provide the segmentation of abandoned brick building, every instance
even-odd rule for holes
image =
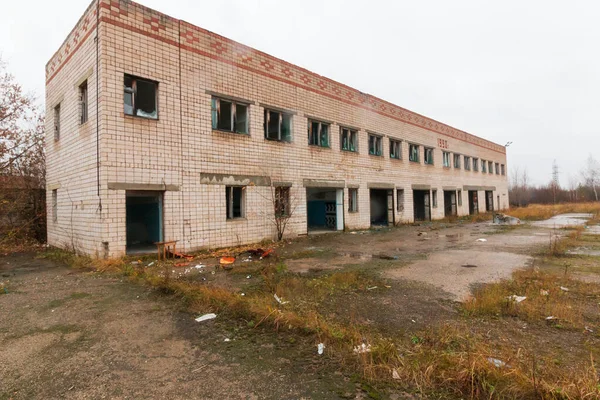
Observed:
[[[151,248],[157,240],[178,240],[178,249],[189,250],[249,243],[275,237],[273,193],[285,200],[290,218],[285,236],[293,237],[314,231],[356,229],[500,209],[508,207],[505,147],[445,125],[190,24],[125,0],[95,0],[46,66],[48,243],[99,256],[115,256]]]

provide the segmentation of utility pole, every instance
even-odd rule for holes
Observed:
[[[553,203],[556,204],[556,199],[557,191],[559,187],[559,168],[555,158],[552,167],[552,184],[553,199]]]

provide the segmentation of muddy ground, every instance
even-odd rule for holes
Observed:
[[[6,293],[0,296],[0,399],[55,398],[238,398],[242,399],[365,398],[369,395],[357,378],[342,370],[328,357],[318,356],[313,338],[275,332],[269,328],[251,329],[244,322],[221,319],[197,323],[192,315],[185,313],[179,300],[126,280],[83,270],[74,270],[31,254],[13,254],[0,257],[0,281],[5,283]],[[347,293],[327,300],[322,306],[341,319],[376,325],[382,331],[411,335],[414,331],[459,319],[456,300],[461,300],[477,285],[507,276],[514,270],[532,264],[531,255],[548,245],[551,235],[558,232],[542,227],[499,227],[484,223],[431,224],[349,233],[312,236],[291,241],[277,249],[277,257],[292,273],[311,274],[340,269],[362,269],[384,278],[387,285],[362,293]],[[542,347],[552,342],[559,354],[569,355],[574,350],[561,336],[539,338],[516,320],[490,326],[484,321],[474,321],[473,328],[494,335],[540,341]],[[192,263],[206,265],[203,271],[193,269],[189,274],[202,274],[215,283],[242,289],[253,282],[243,274],[233,274],[220,270],[211,275],[216,259],[200,258]],[[410,394],[389,389],[378,394],[385,398],[412,398]],[[240,261],[233,269],[245,267]]]

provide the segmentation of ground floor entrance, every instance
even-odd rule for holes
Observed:
[[[163,241],[163,192],[129,191],[126,194],[126,235],[127,253],[135,253],[140,252],[155,251],[156,247],[153,243]]]
[[[469,214],[472,215],[478,214],[479,209],[478,206],[478,193],[477,191],[473,191],[469,190],[468,193],[469,210]]]
[[[415,221],[427,221],[431,220],[430,192],[429,190],[413,190],[414,217]]]
[[[389,189],[370,189],[370,213],[371,225],[376,226],[386,226],[394,224],[394,207],[393,190]]]
[[[493,196],[493,191],[485,191],[486,211],[489,212],[494,211]]]
[[[331,230],[329,231],[342,230],[344,226],[343,215],[343,189],[329,188],[307,188],[307,221],[308,231]]]
[[[444,209],[445,215],[446,217],[455,216],[457,215],[457,210],[456,191],[444,191]]]

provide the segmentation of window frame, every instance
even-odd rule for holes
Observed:
[[[404,141],[400,140],[391,138],[389,139],[390,155],[390,159],[402,160],[402,142]],[[397,151],[393,150],[397,147]]]
[[[473,157],[472,159],[473,167],[473,171],[475,172],[479,172],[479,158]]]
[[[246,209],[245,205],[246,201],[246,186],[233,185],[229,185],[225,187],[226,189],[226,194],[225,198],[226,202],[226,220],[229,221],[245,219],[246,215]],[[235,216],[234,213],[234,189],[240,189],[240,216]]]
[[[133,75],[125,73],[124,76],[124,89],[123,94],[131,94],[132,104],[131,103],[132,113],[127,112],[126,108],[125,97],[123,103],[123,109],[124,115],[132,117],[141,118],[149,120],[159,120],[159,104],[158,100],[159,82],[151,79],[143,78]],[[136,106],[137,94],[137,81],[154,84],[154,101],[156,116],[154,117],[146,115],[138,115],[139,110]],[[132,86],[130,87],[125,86],[125,80],[129,77],[132,81]]]
[[[354,129],[345,127],[340,125],[340,150],[348,152],[358,153],[358,131]],[[347,134],[348,140],[348,145],[346,149],[344,146],[344,136]],[[352,141],[354,144],[354,148],[351,148]]]
[[[424,164],[429,165],[434,165],[435,160],[434,155],[434,148],[430,147],[425,147],[424,145]],[[430,157],[429,163],[427,155],[429,151]]]
[[[288,186],[276,186],[274,189],[274,214],[276,218],[285,218],[291,216],[291,188]],[[280,212],[281,209],[284,212]],[[282,203],[282,198],[284,200]]]
[[[493,161],[488,161],[488,174],[493,174]]]
[[[349,188],[348,191],[348,212],[351,213],[358,213],[359,209],[358,208],[358,188]]]
[[[505,164],[502,164],[500,165],[501,169],[501,175],[503,176],[507,175],[506,174]]]
[[[57,142],[60,140],[61,132],[61,103],[59,103],[54,106],[53,116],[54,134],[54,141]]]
[[[443,167],[446,168],[451,168],[451,160],[450,156],[451,154],[450,152],[442,151],[443,155]]]
[[[79,113],[80,119],[79,124],[82,125],[88,121],[89,117],[89,100],[88,83],[87,79],[78,86],[79,91]]]
[[[471,157],[466,155],[463,156],[464,170],[466,171],[470,171],[471,169]]]
[[[269,108],[265,108],[263,113],[264,117],[264,130],[265,140],[275,141],[279,142],[290,143],[292,142],[293,122],[293,114],[284,112],[283,111],[275,110]],[[268,133],[270,117],[271,117],[270,113],[278,114],[278,127],[277,138],[269,137]],[[284,120],[285,118],[289,118],[289,133],[287,138],[282,137],[283,128],[285,123]],[[247,108],[247,115],[249,110]],[[234,132],[237,133],[242,134],[244,133]]]
[[[211,98],[211,129],[215,131],[238,134],[241,135],[250,135],[250,102],[230,99],[214,95]],[[229,118],[230,129],[219,127],[221,104],[222,101],[231,104],[230,109],[231,114]],[[245,115],[246,113],[245,126],[245,132],[238,131],[237,128],[238,122],[236,118],[237,116],[237,106],[242,106],[246,108]]]
[[[420,145],[412,143],[409,143],[409,161],[415,163],[419,163],[420,165]],[[413,158],[413,148],[417,149],[416,150],[414,153],[415,155],[416,153],[416,160],[414,159]]]
[[[496,175],[500,175],[500,170],[499,166],[500,164],[496,162],[495,165],[495,173]]]
[[[329,123],[314,119],[308,118],[307,122],[308,124],[308,142],[309,146],[324,148],[331,148],[331,141],[330,130],[331,124]],[[322,144],[322,133],[323,127],[327,127],[327,144],[325,145]],[[317,143],[312,143],[311,138],[315,136],[312,130],[314,124],[318,124],[318,132],[316,133]]]
[[[461,169],[461,154],[459,153],[453,153],[453,165],[454,169]]]
[[[368,151],[371,156],[383,157],[383,137],[380,135],[369,133],[368,136]],[[372,143],[372,139],[373,140],[373,144],[375,148],[375,151],[373,152],[371,147]]]
[[[482,159],[481,162],[481,167],[482,165],[481,172],[483,173],[487,173],[487,161]]]

